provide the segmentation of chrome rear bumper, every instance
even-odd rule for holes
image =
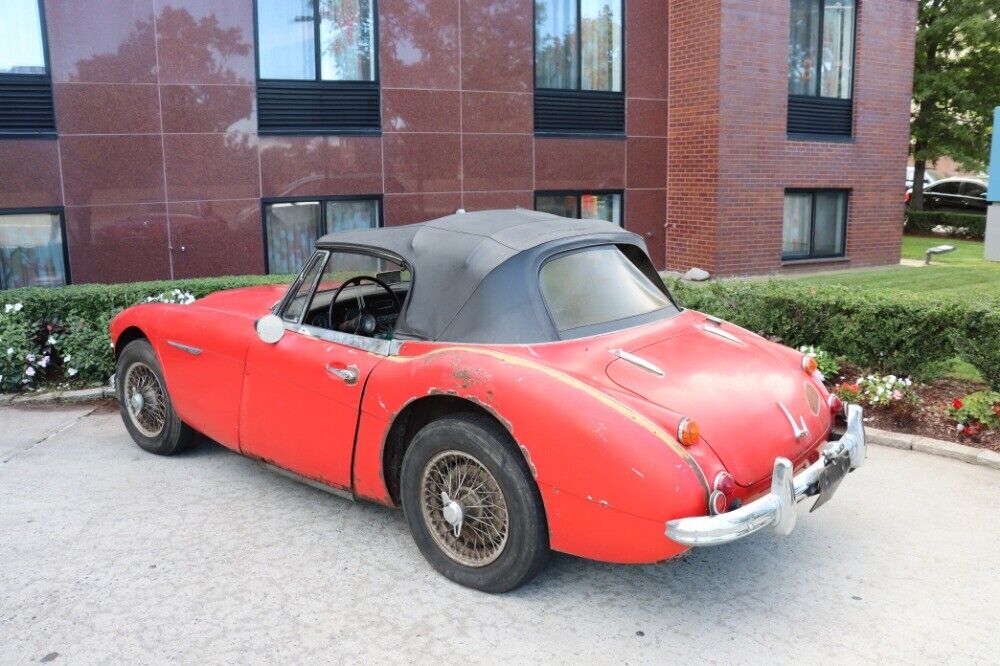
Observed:
[[[865,435],[862,417],[864,412],[859,405],[846,405],[847,428],[842,438],[828,443],[823,447],[819,460],[794,476],[792,464],[787,458],[780,457],[775,460],[770,493],[729,512],[716,515],[676,519],[666,522],[666,536],[675,542],[690,546],[705,546],[729,543],[771,525],[777,534],[787,535],[794,529],[796,518],[795,504],[806,497],[819,494],[820,477],[826,468],[836,462],[848,465],[849,472],[863,465],[866,455]],[[835,485],[827,495],[832,495]]]

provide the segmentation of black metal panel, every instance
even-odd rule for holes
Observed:
[[[260,134],[365,134],[378,133],[381,128],[379,83],[374,82],[280,81],[265,81],[257,82],[258,122]]]
[[[535,134],[625,135],[625,103],[623,93],[615,93],[592,91],[536,89],[534,96],[534,112]]]
[[[51,81],[48,76],[28,75],[0,75],[0,135],[32,135],[42,133],[52,133],[56,131]]]
[[[790,96],[788,100],[787,133],[791,135],[806,135],[848,137],[852,136],[853,114],[853,100],[810,96]]]

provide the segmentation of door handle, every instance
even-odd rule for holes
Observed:
[[[334,365],[328,364],[326,368],[328,373],[341,379],[348,385],[353,385],[357,382],[359,374],[358,368],[354,365],[350,365],[344,368],[335,367]]]

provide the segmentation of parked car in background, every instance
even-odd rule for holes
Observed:
[[[923,193],[923,210],[977,214],[984,214],[988,211],[986,198],[987,182],[978,179],[957,177],[941,179],[925,187]],[[908,191],[905,199],[908,208],[912,192]]]
[[[924,173],[924,185],[925,187],[938,180],[942,179],[942,176],[937,172],[931,169],[926,169]],[[906,173],[906,189],[908,190],[912,189],[915,167],[911,166],[907,166]]]
[[[689,548],[733,542],[765,527],[787,535],[797,523],[796,503],[814,496],[814,509],[826,503],[848,472],[862,465],[866,451],[862,409],[826,392],[814,359],[714,317],[679,307],[659,277],[640,237],[608,222],[510,209],[459,214],[419,224],[323,235],[291,287],[265,286],[210,294],[189,305],[150,303],[129,307],[112,321],[119,405],[125,426],[140,448],[165,456],[182,450],[197,431],[280,472],[339,495],[401,507],[418,547],[438,572],[463,585],[493,592],[510,590],[536,575],[551,550],[608,562],[651,563],[674,558]],[[839,437],[832,427],[841,414],[847,423]]]

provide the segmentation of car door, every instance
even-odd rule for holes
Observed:
[[[987,203],[985,198],[986,186],[980,183],[972,181],[962,183],[961,194],[964,201],[965,210],[970,213],[984,214],[987,210]]]
[[[390,342],[333,331],[303,323],[318,284],[326,283],[335,270],[329,252],[319,252],[311,267],[305,270],[282,305],[281,313],[286,322],[286,334],[277,342],[269,345],[255,336],[248,348],[241,409],[240,443],[242,452],[321,483],[343,489],[351,488],[351,464],[362,395],[367,378],[376,365],[385,359]]]
[[[959,193],[960,187],[960,183],[956,181],[942,181],[934,184],[931,189],[931,196],[925,198],[925,208],[932,210],[937,210],[959,212],[963,210],[961,198]]]

